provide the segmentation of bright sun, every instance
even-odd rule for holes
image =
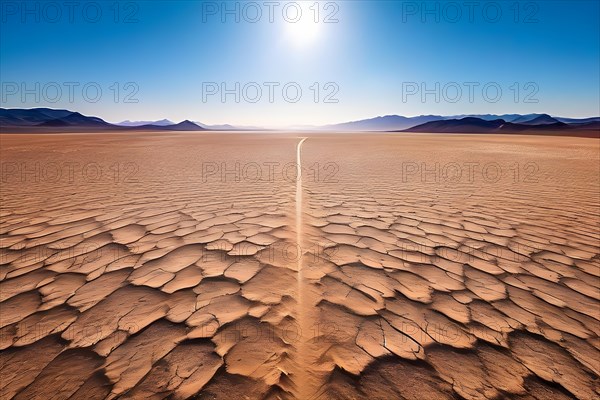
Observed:
[[[305,46],[315,41],[319,34],[321,24],[315,22],[312,14],[303,9],[303,13],[297,22],[286,22],[287,35],[290,41],[299,46]]]

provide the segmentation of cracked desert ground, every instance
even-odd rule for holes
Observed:
[[[135,133],[2,135],[0,310],[0,373],[1,399],[505,399],[598,399],[600,395],[600,198],[599,139],[538,136],[283,133]]]

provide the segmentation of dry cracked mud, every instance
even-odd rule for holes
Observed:
[[[600,149],[597,139],[528,136],[250,133],[149,134],[2,135],[2,173],[0,249],[0,369],[1,399],[504,399],[600,399]]]

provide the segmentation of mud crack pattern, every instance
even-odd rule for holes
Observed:
[[[134,136],[105,134],[52,136],[2,135],[2,161],[20,169],[3,177],[0,242],[0,370],[2,399],[425,399],[542,399],[599,399],[600,350],[599,149],[595,139],[524,137],[347,135],[311,135],[302,145],[302,182],[291,179],[294,167],[269,179],[245,176],[244,166],[268,162],[282,166],[298,162],[300,137],[290,134],[214,135],[154,134]],[[446,180],[432,166],[469,162],[521,169],[525,165],[536,165],[535,180],[506,174],[497,179]],[[90,157],[107,176],[96,180],[74,176],[48,179],[43,166],[90,162]],[[115,178],[115,165],[134,165],[132,176]]]

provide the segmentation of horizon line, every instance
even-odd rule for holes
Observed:
[[[158,118],[150,120],[145,120],[127,119],[119,121],[111,121],[96,114],[90,115],[84,114],[80,112],[65,108],[39,107],[24,108],[16,107],[0,107],[0,109],[9,110],[29,110],[44,109],[56,111],[66,111],[79,114],[88,117],[99,118],[112,125],[118,125],[124,122],[150,122],[150,124],[158,121],[167,120],[176,125],[188,121],[200,126],[202,125],[209,126],[229,125],[233,128],[244,128],[249,130],[258,129],[267,129],[271,130],[278,129],[318,128],[322,128],[337,125],[355,123],[379,118],[392,117],[414,118],[421,117],[458,117],[481,116],[490,116],[517,115],[523,116],[530,115],[548,115],[553,118],[582,119],[600,118],[600,115],[596,115],[584,117],[577,117],[560,115],[555,115],[543,112],[534,112],[525,114],[508,112],[500,113],[473,113],[451,114],[420,114],[411,116],[399,114],[386,114],[357,119],[318,125],[306,123],[294,123],[283,126],[281,125],[258,125],[241,123],[241,124],[229,122],[217,123],[207,123],[191,118],[186,118],[180,121],[175,121],[168,117]]]

